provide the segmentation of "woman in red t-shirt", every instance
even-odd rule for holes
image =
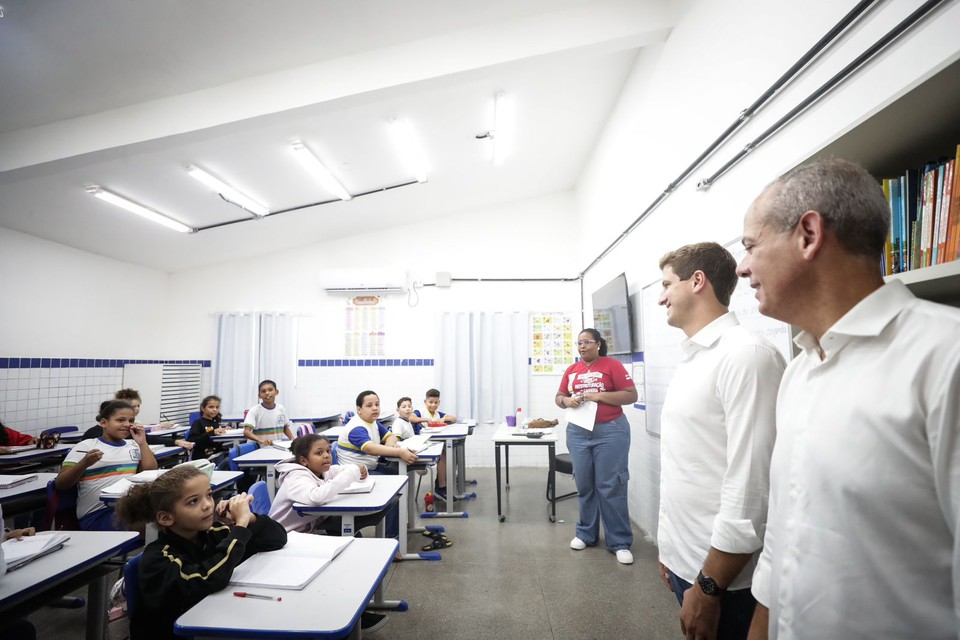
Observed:
[[[621,407],[637,401],[637,391],[630,375],[619,361],[606,357],[607,344],[598,331],[591,328],[582,331],[578,337],[578,351],[581,359],[566,370],[555,400],[561,408],[575,408],[588,401],[598,403],[593,428],[587,429],[568,421],[566,436],[578,492],[580,514],[571,548],[578,550],[597,544],[602,520],[606,545],[622,564],[630,564],[634,561],[630,549],[633,537],[627,502],[628,458],[630,443],[630,427]]]

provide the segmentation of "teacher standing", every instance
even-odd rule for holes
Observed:
[[[631,438],[630,426],[620,407],[637,401],[638,394],[632,378],[620,362],[607,356],[607,343],[596,329],[588,328],[579,333],[577,345],[581,360],[566,370],[555,400],[560,408],[574,408],[589,400],[598,403],[592,430],[567,422],[566,441],[570,454],[578,493],[579,519],[570,547],[577,551],[597,544],[601,520],[604,528],[606,548],[623,564],[633,564],[631,549],[633,537],[627,502],[628,458]]]

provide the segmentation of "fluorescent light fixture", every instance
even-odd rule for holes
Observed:
[[[514,107],[512,97],[503,92],[498,92],[495,97],[494,112],[493,146],[493,161],[495,165],[502,165],[513,149],[515,134]]]
[[[334,194],[340,199],[344,201],[352,200],[352,196],[333,174],[313,153],[301,140],[296,140],[291,143],[292,148],[296,152],[296,156],[307,170],[316,177],[324,189]]]
[[[171,229],[177,231],[184,233],[190,233],[196,230],[183,224],[155,211],[104,189],[97,185],[90,185],[85,188],[86,192],[104,201]]]
[[[193,165],[187,165],[186,170],[189,175],[208,187],[229,202],[245,210],[258,217],[269,215],[269,209],[227,184],[218,179],[207,172]]]
[[[422,183],[427,181],[427,169],[422,147],[407,122],[399,118],[393,118],[389,124],[389,129],[395,145],[407,170],[413,175],[418,182]]]

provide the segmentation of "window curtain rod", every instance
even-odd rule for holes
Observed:
[[[755,149],[858,70],[944,2],[944,0],[929,0],[912,13],[841,70],[813,92],[736,154],[711,176],[700,181],[697,188],[704,191]]]
[[[736,120],[715,140],[654,199],[628,227],[581,272],[580,277],[584,276],[619,245],[647,217],[663,203],[674,191],[751,117],[765,106],[774,96],[855,23],[878,0],[861,0],[839,21],[748,107],[740,112]]]

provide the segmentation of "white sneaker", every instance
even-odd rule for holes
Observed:
[[[619,563],[627,565],[633,564],[634,560],[633,556],[630,550],[626,549],[623,549],[616,551],[616,557]]]
[[[576,550],[581,550],[586,549],[587,545],[584,541],[577,537],[574,537],[570,543],[570,548]]]

